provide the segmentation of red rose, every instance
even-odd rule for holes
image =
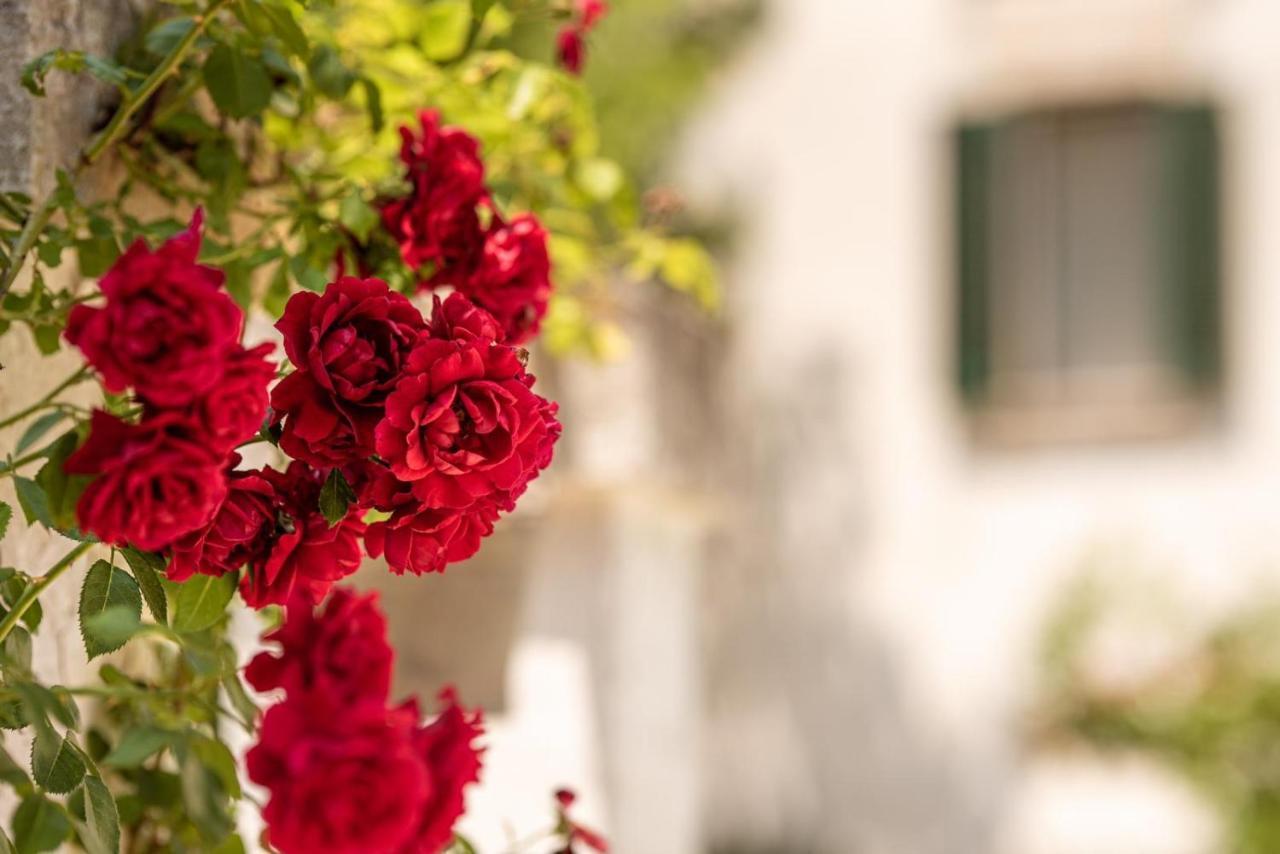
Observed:
[[[582,27],[586,30],[592,29],[608,11],[608,5],[602,0],[579,0],[579,12]]]
[[[319,493],[326,474],[300,462],[293,462],[284,473],[268,468],[261,470],[260,475],[274,489],[276,510],[279,519],[268,541],[269,545],[249,566],[241,581],[241,596],[250,607],[260,608],[268,604],[288,604],[296,595],[313,604],[318,603],[335,583],[358,570],[362,557],[359,540],[364,531],[361,508],[353,505],[345,519],[331,527],[319,509]]]
[[[94,410],[88,441],[67,459],[64,468],[68,474],[96,475],[79,499],[76,511],[81,529],[95,534],[104,542],[155,551],[163,549],[183,535],[208,524],[227,491],[221,460],[200,437],[199,427],[180,413],[161,413],[134,426],[100,410]]]
[[[424,509],[412,492],[412,485],[397,480],[393,475],[387,474],[370,488],[371,502],[377,509],[392,513],[390,518],[370,525],[365,533],[365,545],[369,555],[375,558],[385,555],[389,567],[398,575],[407,571],[417,575],[444,571],[447,565],[470,557],[478,551],[482,539],[492,533],[494,523],[498,517],[498,508],[490,502],[481,501],[463,510],[441,509]]]
[[[104,387],[117,394],[132,386],[141,398],[154,406],[169,407],[187,404],[211,390],[223,374],[226,357],[239,341],[243,314],[221,287],[224,274],[212,268],[195,264],[200,245],[201,213],[196,211],[189,228],[152,252],[141,239],[130,246],[99,282],[107,301],[103,308],[77,305],[69,315],[65,338],[83,351],[88,362],[100,372]]]
[[[585,59],[586,49],[583,29],[576,25],[569,25],[559,31],[556,41],[557,58],[559,65],[572,74],[577,75],[581,74]]]
[[[415,746],[427,769],[431,785],[428,797],[423,806],[422,819],[411,841],[400,849],[399,854],[437,854],[445,848],[453,837],[453,827],[464,811],[464,788],[479,779],[482,750],[472,743],[485,732],[480,711],[467,712],[459,706],[454,688],[448,687],[438,696],[445,707],[435,721],[417,730],[414,739]],[[412,701],[404,707],[417,714],[417,703]]]
[[[430,774],[421,757],[414,729],[416,721],[410,709],[385,709],[382,701],[370,701],[338,707],[315,695],[302,695],[271,707],[263,718],[258,742],[246,755],[248,778],[270,791],[269,800],[262,813],[270,846],[284,854],[362,854],[397,851],[413,839],[431,792]]]
[[[319,612],[308,603],[295,600],[288,608],[286,619],[281,627],[263,639],[281,645],[280,654],[260,653],[248,665],[244,676],[257,691],[284,689],[290,698],[310,692],[334,698],[343,706],[369,698],[385,703],[391,684],[393,652],[386,639],[386,621],[377,604],[377,594],[357,595],[351,590],[335,588]]]
[[[381,212],[384,226],[398,243],[404,262],[434,285],[455,284],[465,279],[479,254],[483,240],[478,208],[489,204],[477,140],[459,128],[440,128],[440,115],[434,111],[422,111],[419,116],[422,132],[419,136],[409,127],[401,127],[402,144],[401,158],[408,170],[406,177],[412,188],[408,196],[385,203]]]
[[[507,339],[512,343],[522,343],[535,335],[546,312],[551,292],[550,263],[547,248],[547,234],[535,216],[525,214],[517,217],[508,224],[496,222],[486,237],[482,256],[475,272],[460,290],[479,306],[492,314],[504,328]]]
[[[196,574],[219,576],[238,569],[250,561],[259,561],[269,554],[276,532],[278,514],[275,488],[258,472],[232,472],[227,475],[227,493],[208,525],[185,536],[174,544],[167,575],[170,580],[181,582]],[[238,464],[239,456],[233,456],[231,465]]]
[[[532,392],[533,377],[527,373],[518,350],[483,337],[441,339],[439,326],[433,323],[432,335],[421,338],[406,360],[404,375],[386,401],[386,414],[375,430],[375,448],[399,480],[414,482],[414,493],[426,508],[465,508],[485,499],[505,510],[550,460],[551,450],[561,428],[555,418],[556,406]],[[467,303],[462,295],[452,294],[443,306],[447,315],[454,308],[450,303]]]
[[[268,342],[251,349],[236,347],[228,356],[221,379],[198,401],[198,418],[212,447],[219,452],[230,451],[256,434],[262,426],[268,404],[268,389],[276,374],[276,365],[267,359],[276,346]]]
[[[370,455],[373,445],[373,429],[380,417],[384,400],[400,373],[403,360],[425,324],[419,311],[402,295],[391,291],[384,281],[343,277],[328,286],[323,295],[304,291],[291,297],[276,327],[283,333],[286,352],[297,370],[278,385],[271,396],[275,420],[284,422],[280,445],[290,456],[323,466],[337,465]]]

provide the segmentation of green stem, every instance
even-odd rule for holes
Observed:
[[[45,458],[49,449],[46,448],[12,461],[0,467],[0,478],[8,477],[14,475],[17,469],[29,463]]]
[[[124,100],[109,123],[93,140],[83,152],[72,174],[77,175],[86,167],[92,164],[127,133],[129,120],[148,100],[177,68],[187,53],[219,10],[231,0],[212,0],[205,13],[194,17],[192,27],[148,76],[139,87]],[[0,299],[9,291],[57,207],[56,196],[51,192],[30,214],[13,249],[9,265],[0,279]]]
[[[85,542],[79,544],[41,576],[28,586],[9,612],[0,623],[0,644],[4,641],[28,609],[35,603],[42,592],[46,588],[69,568],[74,561],[92,547],[93,543]]]
[[[65,389],[89,377],[89,372],[87,368],[82,367],[70,376],[39,400],[27,407],[5,418],[0,421],[0,429],[7,427],[50,405],[55,397]]]

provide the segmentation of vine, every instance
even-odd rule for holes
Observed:
[[[453,830],[482,767],[483,716],[445,688],[432,709],[392,697],[385,621],[374,598],[340,585],[369,554],[399,573],[432,574],[472,555],[551,460],[561,430],[555,404],[539,394],[526,345],[606,355],[618,346],[616,278],[657,278],[713,306],[715,281],[705,252],[646,216],[623,169],[601,154],[591,101],[578,78],[607,7],[597,0],[365,0],[172,0],[159,6],[112,59],[61,48],[32,59],[21,82],[37,98],[54,72],[92,76],[118,99],[110,118],[43,198],[0,193],[0,336],[25,327],[40,354],[76,347],[85,363],[24,407],[0,415],[0,428],[23,428],[1,466],[25,521],[75,543],[42,574],[0,567],[0,725],[31,737],[29,763],[0,750],[0,778],[20,799],[0,851],[43,852],[69,842],[91,852],[244,851],[239,810],[259,807],[267,830],[260,846],[282,852],[475,850]],[[100,665],[95,685],[44,685],[33,667],[32,646],[43,618],[40,595],[92,552],[79,597],[80,634],[90,660],[130,647],[138,653]],[[557,792],[547,830],[529,843],[604,850],[605,840],[570,817],[572,793]],[[236,596],[272,624],[267,650],[244,665],[229,632]],[[513,34],[530,20],[558,30],[543,48],[561,67],[525,55]],[[272,317],[280,342],[246,343],[246,319]],[[90,380],[102,387],[98,404],[87,410],[65,393]],[[92,199],[79,188],[90,171],[115,182],[114,192]],[[76,270],[58,281],[98,280],[97,288],[49,284],[71,255]],[[237,728],[255,743],[242,765],[228,735]],[[0,539],[14,521],[12,505],[0,502]],[[244,776],[266,792],[262,804],[243,787]],[[76,697],[95,701],[86,722]]]

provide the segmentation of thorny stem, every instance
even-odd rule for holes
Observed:
[[[174,71],[220,9],[231,0],[212,0],[205,12],[193,18],[194,25],[173,48],[137,89],[124,100],[109,123],[93,140],[83,152],[72,172],[76,175],[96,161],[129,131],[128,121],[165,82]],[[29,215],[14,247],[8,267],[0,278],[0,298],[7,294],[57,207],[56,195],[50,192]]]
[[[46,588],[70,567],[72,563],[95,544],[90,542],[81,542],[45,573],[28,586],[9,612],[0,623],[0,644],[4,641],[28,609],[35,603],[42,592]]]
[[[87,368],[82,367],[37,401],[29,406],[5,418],[0,421],[0,428],[7,427],[50,405],[55,397],[65,389],[88,378],[90,373]]]

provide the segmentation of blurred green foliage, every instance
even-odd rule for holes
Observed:
[[[1219,812],[1226,832],[1226,850],[1235,854],[1272,854],[1280,850],[1280,599],[1270,599],[1224,621],[1157,670],[1121,687],[1101,684],[1090,673],[1085,649],[1108,609],[1115,606],[1096,584],[1085,583],[1067,598],[1051,622],[1042,648],[1044,685],[1035,734],[1040,743],[1082,742],[1104,752],[1136,751],[1162,763],[1193,784]]]

